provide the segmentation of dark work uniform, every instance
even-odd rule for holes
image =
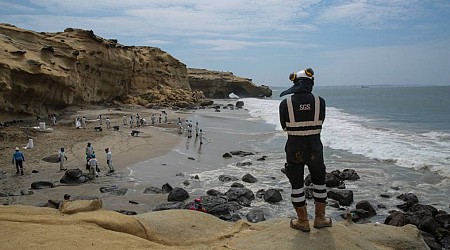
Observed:
[[[323,98],[315,96],[311,93],[313,84],[313,80],[308,78],[300,78],[295,80],[294,85],[287,93],[294,93],[281,102],[279,108],[280,122],[283,129],[287,132],[288,136],[285,148],[287,162],[286,167],[286,174],[292,186],[291,200],[294,207],[300,207],[306,205],[304,186],[304,166],[307,165],[312,178],[313,188],[313,195],[316,202],[325,202],[327,197],[325,182],[326,169],[323,157],[323,146],[320,138],[320,134],[325,116],[325,102]]]

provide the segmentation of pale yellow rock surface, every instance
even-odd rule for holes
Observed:
[[[289,219],[277,219],[255,224],[243,221],[232,223],[226,222],[207,214],[189,210],[173,210],[153,212],[132,216],[123,215],[112,211],[100,210],[89,212],[82,212],[69,215],[60,213],[57,209],[18,206],[0,206],[0,215],[0,244],[2,249],[35,249],[39,248],[52,249],[428,249],[415,226],[394,227],[380,224],[350,224],[346,222],[340,222],[334,223],[333,227],[317,230],[313,228],[310,233],[305,233],[289,228]]]

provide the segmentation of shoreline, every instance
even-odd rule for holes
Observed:
[[[0,136],[6,138],[4,146],[0,150],[0,171],[4,173],[0,183],[1,190],[0,204],[16,204],[36,206],[43,205],[49,200],[56,201],[62,201],[65,193],[74,196],[97,197],[103,199],[104,209],[115,210],[132,210],[138,212],[144,212],[151,211],[153,205],[166,201],[166,195],[136,195],[135,184],[130,178],[130,166],[165,154],[171,151],[181,142],[181,138],[175,135],[178,117],[184,117],[184,114],[167,109],[162,109],[168,113],[168,124],[159,124],[151,125],[150,114],[160,114],[161,110],[138,108],[118,110],[113,110],[102,107],[91,107],[76,111],[69,111],[67,115],[60,116],[55,127],[46,124],[47,128],[53,128],[52,132],[43,133],[21,124],[0,129]],[[100,170],[98,178],[79,185],[67,185],[59,182],[65,172],[59,169],[59,163],[51,163],[48,159],[57,158],[57,154],[61,147],[65,148],[67,159],[64,167],[68,169],[80,169],[85,173],[89,172],[85,169],[85,149],[87,142],[91,142],[94,147]],[[128,125],[122,125],[122,115],[126,114],[128,120],[130,114],[134,115],[138,113],[147,120],[147,125],[132,129],[142,132],[137,136],[131,136],[131,130]],[[11,158],[17,145],[25,155],[24,170],[25,176],[15,175],[15,166],[11,164]],[[115,185],[129,190],[126,195],[120,196],[100,192],[100,187]],[[106,155],[104,148],[111,148],[115,173],[107,175]],[[38,181],[52,181],[56,187],[37,190],[30,189],[31,183]],[[87,128],[75,129],[75,117],[87,116],[88,121]],[[106,129],[105,120],[107,116],[111,119],[111,126],[120,126],[118,132],[111,129]],[[103,114],[102,132],[95,132],[94,127],[100,126],[99,121],[95,121],[99,114]],[[31,136],[34,142],[34,148],[28,149],[22,149]],[[130,204],[130,200],[146,202],[142,205]],[[38,126],[40,121],[30,121],[31,126]],[[20,195],[21,191],[26,194],[31,190],[34,194],[28,195]]]

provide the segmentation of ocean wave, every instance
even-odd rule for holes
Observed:
[[[425,166],[432,171],[446,177],[450,177],[450,161],[448,157],[450,154],[450,134],[444,132],[428,131],[419,133],[413,130],[401,129],[397,126],[393,128],[387,127],[385,123],[379,120],[370,119],[362,116],[347,113],[342,110],[332,107],[327,107],[327,114],[322,133],[322,141],[324,145],[333,149],[343,150],[383,162],[389,162],[405,168],[421,169]],[[276,126],[276,130],[282,130],[279,123],[278,108],[280,100],[273,100],[248,98],[243,100],[252,117],[261,119],[268,123]]]

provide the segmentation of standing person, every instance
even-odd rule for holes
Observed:
[[[94,154],[94,148],[90,142],[88,142],[85,150],[86,156],[86,169],[89,169],[89,164],[88,164],[92,154]]]
[[[91,154],[88,162],[89,166],[90,175],[92,179],[98,177],[98,171],[97,173],[98,166],[98,162],[96,158],[95,154]]]
[[[327,192],[325,182],[326,169],[323,157],[323,146],[320,137],[323,122],[325,118],[325,103],[324,99],[311,93],[314,83],[314,71],[309,68],[292,74],[288,77],[293,81],[294,86],[281,93],[279,97],[289,94],[294,94],[285,99],[280,103],[279,110],[280,122],[283,129],[287,132],[288,136],[285,148],[287,162],[285,170],[292,187],[291,200],[296,212],[298,218],[290,220],[290,226],[295,229],[305,232],[309,232],[310,228],[307,211],[304,186],[304,166],[307,165],[310,173],[313,185],[313,195],[315,203],[315,214],[314,227],[318,229],[332,226],[332,222],[330,218],[325,216],[325,209],[327,196]]]
[[[80,118],[78,117],[77,116],[75,121],[76,129],[79,129],[81,126]]]
[[[130,119],[129,124],[130,122],[130,128],[133,128],[133,115],[130,115]]]
[[[22,176],[23,174],[24,176],[23,167],[23,162],[25,161],[24,154],[20,151],[18,147],[15,148],[15,152],[13,155],[12,160],[12,164],[16,166],[16,174],[19,174],[19,170]]]
[[[123,125],[127,125],[127,119],[125,113],[123,116]]]
[[[200,136],[199,135],[199,128],[198,123],[197,121],[195,125],[196,137]]]
[[[64,163],[67,159],[66,155],[65,157],[65,152],[64,148],[60,148],[59,154],[59,158],[58,159],[60,163],[60,170],[68,170],[64,167]]]
[[[164,110],[163,113],[164,111],[164,123],[167,124],[168,123],[168,119],[167,114]]]
[[[112,163],[112,153],[110,149],[108,148],[105,149],[106,154],[107,164],[109,168],[109,173],[113,173],[114,171],[114,169]]]
[[[136,123],[137,127],[140,127],[140,117],[138,113],[136,115]]]
[[[99,125],[102,125],[102,117],[101,113],[98,117],[99,121]]]
[[[162,114],[159,114],[159,122],[161,125],[162,121]]]
[[[56,114],[53,114],[52,117],[52,125],[55,126],[56,124]]]
[[[203,142],[204,136],[203,138],[204,133],[201,128],[199,131],[199,137],[201,146],[203,143]]]
[[[191,138],[192,136],[192,124],[189,123],[188,125],[188,129],[187,127],[188,131],[187,130],[188,133],[188,138]]]
[[[111,129],[111,122],[109,118],[107,117],[105,121],[106,125],[107,125],[107,129]]]
[[[81,124],[84,129],[86,129],[86,118],[84,115],[81,119]]]

